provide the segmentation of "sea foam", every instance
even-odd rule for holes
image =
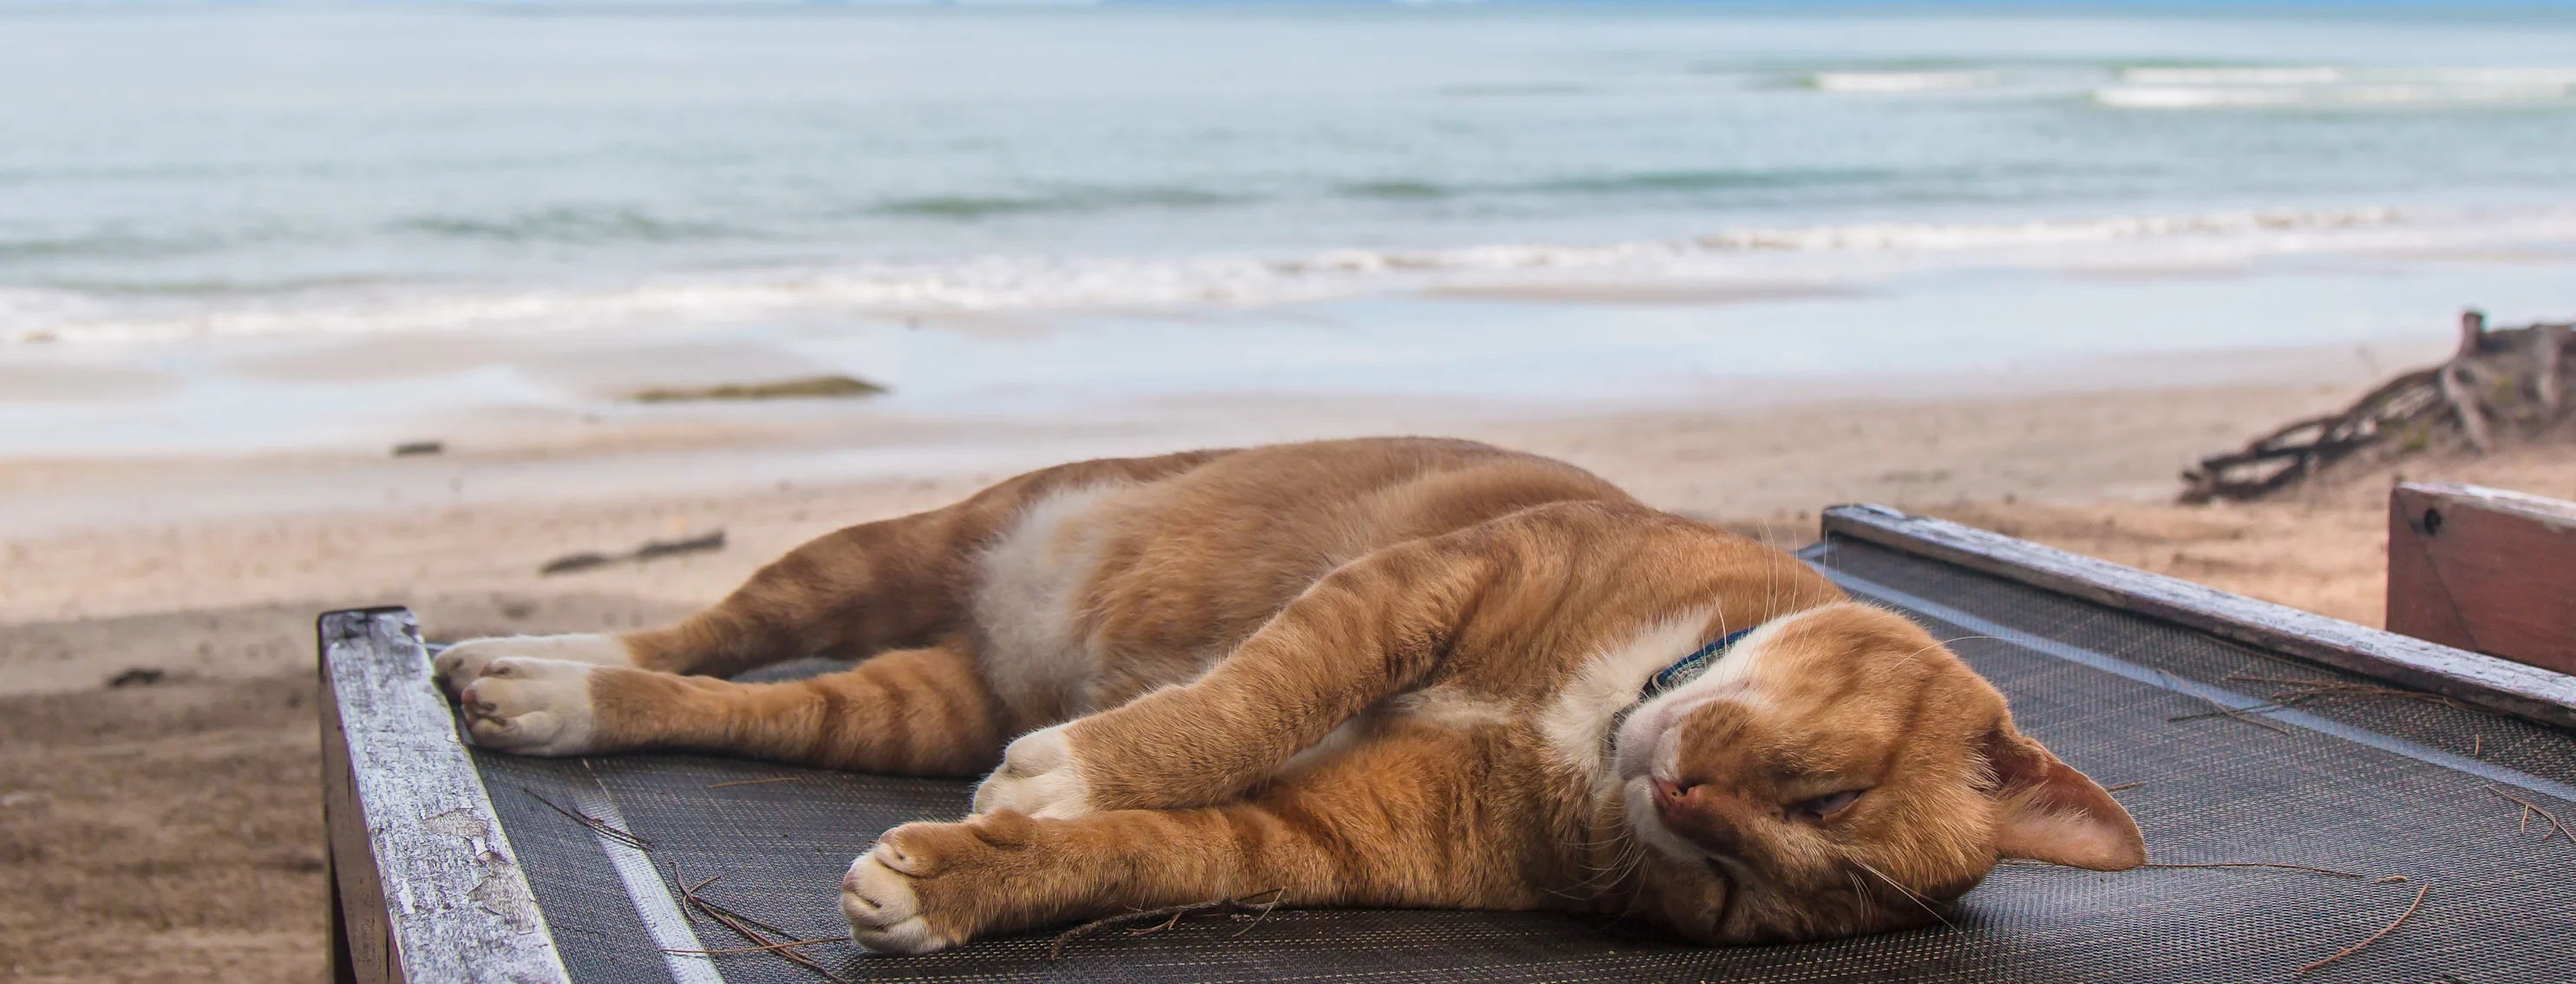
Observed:
[[[1984,88],[2001,84],[2003,77],[1999,72],[1978,70],[1952,71],[1844,71],[1815,73],[1808,81],[1813,88],[1828,92],[1859,93],[1899,93]]]
[[[2406,247],[2446,236],[2496,234],[2498,225],[2435,213],[2362,206],[2348,209],[2216,212],[1997,223],[1889,223],[1737,228],[1687,238],[1584,244],[1501,243],[1442,249],[1349,248],[1288,256],[1070,257],[990,256],[922,264],[864,263],[672,275],[627,281],[519,286],[376,286],[361,290],[318,288],[170,309],[125,306],[71,292],[34,288],[0,291],[0,339],[143,342],[217,336],[440,332],[462,330],[579,331],[642,325],[817,316],[894,318],[911,314],[1260,305],[1472,285],[1560,282],[1570,276],[1628,283],[1721,281],[1818,283],[1921,269],[1996,264],[2047,268],[2097,263],[2224,260],[2325,249]],[[2576,215],[2523,216],[2519,233],[2576,239]]]
[[[2102,105],[2125,108],[2178,109],[2245,107],[2336,107],[2359,108],[2534,103],[2561,101],[2576,95],[2576,70],[2531,68],[2373,69],[2330,67],[2275,67],[2271,68],[2133,68],[2122,71],[2119,83],[2095,88],[2091,98]]]

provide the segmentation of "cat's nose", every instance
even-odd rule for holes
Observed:
[[[1730,852],[1738,839],[1733,825],[1715,792],[1703,784],[1688,780],[1668,780],[1659,778],[1654,781],[1656,814],[1666,828],[1685,839],[1716,851]]]
[[[1669,827],[1679,827],[1685,825],[1690,817],[1708,812],[1707,808],[1705,787],[1697,782],[1656,778],[1654,782],[1655,794],[1655,806],[1660,819]]]

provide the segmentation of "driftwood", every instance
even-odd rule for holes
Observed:
[[[623,561],[641,562],[663,557],[721,550],[726,546],[726,533],[720,529],[701,536],[669,541],[648,541],[632,551],[614,555],[598,552],[583,552],[556,557],[542,565],[539,570],[540,576],[549,576],[601,567]]]
[[[2531,435],[2557,424],[2560,416],[2569,324],[2536,324],[2510,329],[2488,329],[2480,311],[2462,315],[2460,345],[2445,364],[2403,374],[2368,393],[2341,412],[2294,422],[2256,439],[2240,450],[2209,456],[2182,474],[2184,504],[2258,499],[2297,485],[2364,451],[2385,459],[2444,447],[2484,454],[2493,449],[2499,430]]]

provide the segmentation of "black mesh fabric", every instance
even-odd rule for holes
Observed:
[[[2271,868],[2149,869],[2111,874],[2018,863],[2002,866],[1953,913],[1949,927],[1783,948],[1707,948],[1676,944],[1638,929],[1549,914],[1362,910],[1278,911],[1259,921],[1190,921],[1160,935],[1088,937],[1047,963],[1051,932],[988,940],[927,957],[874,957],[834,943],[807,950],[846,980],[1383,981],[2277,981],[2385,927],[2426,888],[2422,907],[2397,930],[2303,981],[2576,981],[2576,842],[2520,829],[2521,810],[2498,789],[2576,819],[2576,804],[2301,727],[2281,733],[2224,716],[2180,720],[2212,709],[2202,700],[2002,641],[1968,638],[1953,647],[2008,695],[2021,728],[2106,785],[2140,783],[2117,794],[2139,820],[2158,863],[2287,862],[2364,873],[2366,880]],[[707,897],[802,935],[841,935],[836,879],[881,830],[906,821],[962,816],[971,784],[821,772],[704,756],[637,755],[562,762],[476,752],[476,760],[575,981],[667,981],[673,978],[595,833],[538,802],[604,795],[651,851],[660,882],[718,876]],[[1866,544],[1836,543],[1809,550],[1814,563],[2035,635],[2261,698],[2278,685],[2231,681],[2229,675],[2340,679],[2340,675],[2153,621]],[[2564,733],[2423,700],[2381,698],[2305,708],[2342,723],[2565,783],[2576,779],[2576,741]],[[729,982],[801,982],[822,978],[765,953],[710,958]],[[732,933],[701,921],[694,929],[707,948],[745,945]],[[1943,639],[1974,634],[1924,618]],[[786,775],[791,781],[719,786]]]

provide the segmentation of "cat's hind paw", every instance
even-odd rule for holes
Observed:
[[[599,668],[587,663],[559,660],[505,657],[489,661],[459,695],[469,730],[477,744],[523,755],[566,756],[596,752],[597,721],[591,696],[590,677]]]
[[[448,694],[459,695],[486,672],[493,660],[514,657],[554,660],[609,666],[630,666],[635,665],[624,643],[614,636],[591,633],[478,638],[455,643],[438,654],[433,661],[434,677]]]
[[[883,953],[920,954],[949,948],[959,941],[935,930],[924,915],[913,881],[930,873],[927,859],[901,847],[902,827],[883,835],[872,850],[855,861],[841,883],[841,906],[852,930],[852,940],[866,951]]]
[[[1038,818],[1073,819],[1094,812],[1080,766],[1061,724],[1024,734],[1006,747],[1002,764],[979,785],[972,804],[977,814],[1009,809]]]

